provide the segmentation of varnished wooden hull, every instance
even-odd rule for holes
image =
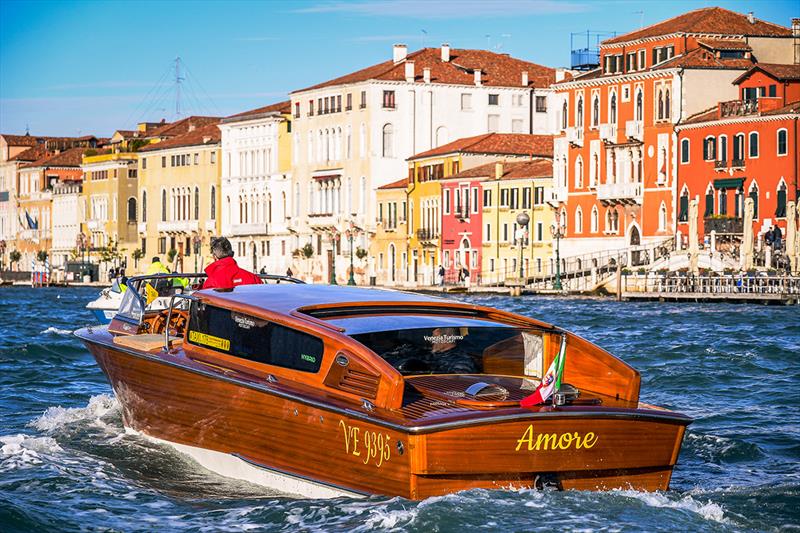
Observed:
[[[352,493],[396,495],[416,499],[472,488],[531,487],[551,483],[566,489],[596,489],[629,488],[652,491],[667,489],[688,420],[668,412],[584,407],[549,409],[535,414],[515,408],[503,416],[428,425],[400,424],[351,406],[271,393],[268,383],[240,383],[223,375],[186,368],[180,355],[167,360],[83,337],[108,378],[120,402],[126,426],[157,439],[236,456],[247,463],[297,477],[310,479]],[[107,342],[111,336],[94,334]]]

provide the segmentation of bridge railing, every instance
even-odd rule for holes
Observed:
[[[794,276],[738,276],[734,275],[714,276],[703,276],[654,274],[645,276],[638,275],[634,276],[628,275],[623,277],[622,288],[624,292],[639,292],[677,294],[685,293],[710,294],[800,294],[800,277]]]

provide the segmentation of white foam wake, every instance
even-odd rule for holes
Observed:
[[[61,335],[70,335],[73,333],[72,330],[64,329],[60,329],[52,326],[40,332],[40,334],[44,335],[48,334]]]
[[[686,495],[676,500],[668,498],[665,494],[654,492],[642,492],[630,490],[614,490],[613,493],[636,499],[652,507],[677,509],[689,511],[697,514],[701,516],[705,519],[725,524],[729,522],[724,516],[725,510],[719,504],[709,501],[704,503],[694,499],[691,495]]]
[[[63,450],[52,437],[34,437],[22,434],[12,435],[0,436],[0,472],[6,472],[12,470],[42,463],[42,454],[53,453]]]
[[[51,431],[68,426],[80,421],[89,420],[100,422],[100,418],[119,405],[113,396],[102,394],[91,397],[86,407],[70,408],[65,408],[60,406],[54,407],[50,407],[39,417],[31,421],[28,425],[41,431]]]

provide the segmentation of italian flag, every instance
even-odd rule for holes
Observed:
[[[566,354],[566,336],[563,336],[559,352],[549,368],[543,377],[540,383],[533,393],[520,401],[520,406],[526,408],[542,404],[556,391],[560,388],[562,379]]]

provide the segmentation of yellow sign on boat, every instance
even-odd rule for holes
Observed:
[[[230,347],[230,340],[224,339],[196,331],[189,331],[189,341],[195,343],[211,347],[220,350],[229,351]]]
[[[158,291],[157,291],[149,282],[145,284],[145,289],[146,305],[150,305],[159,295]]]
[[[554,433],[540,433],[535,435],[533,425],[529,425],[521,438],[517,440],[516,452],[525,448],[529,451],[566,450],[572,448],[577,450],[584,449],[589,449],[595,446],[599,438],[593,431],[582,435],[578,432]]]

